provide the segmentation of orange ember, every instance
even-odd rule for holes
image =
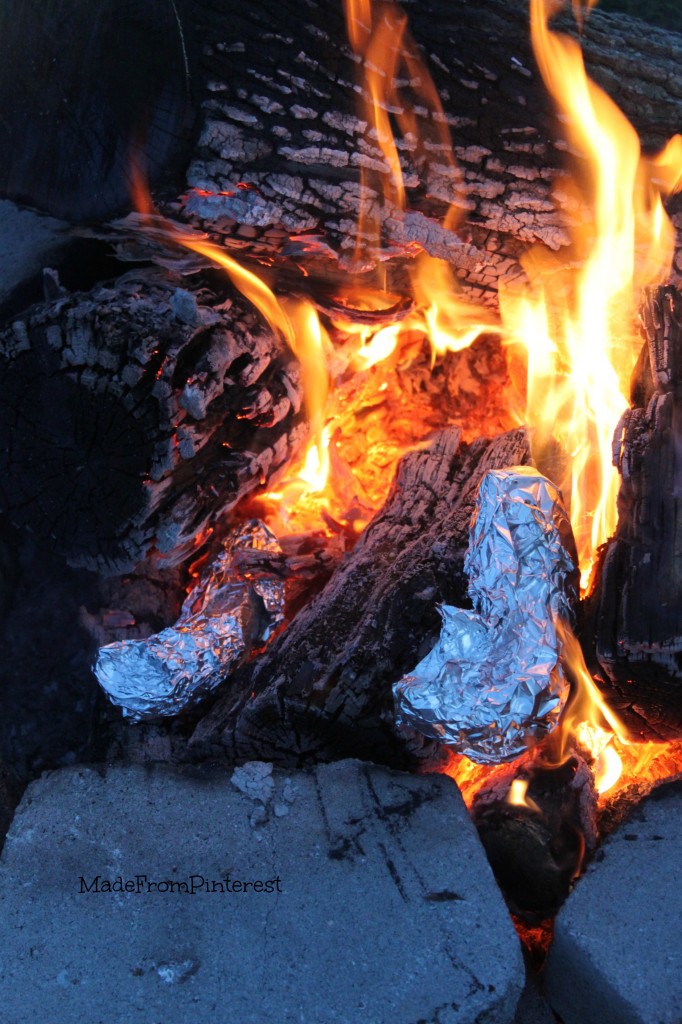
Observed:
[[[667,278],[673,249],[673,230],[661,200],[682,185],[682,137],[676,136],[658,156],[643,156],[635,130],[610,98],[588,78],[578,43],[549,29],[549,16],[563,5],[552,0],[530,0],[532,47],[545,84],[562,115],[573,150],[582,154],[570,186],[591,215],[573,234],[570,252],[560,261],[547,250],[535,247],[522,261],[527,276],[523,286],[500,285],[501,320],[462,296],[451,266],[414,246],[403,246],[410,282],[410,295],[389,294],[377,276],[365,275],[360,286],[351,277],[322,315],[308,299],[279,297],[264,280],[198,233],[176,227],[155,214],[147,192],[134,174],[137,210],[147,215],[147,231],[218,264],[300,359],[310,439],[306,452],[260,498],[262,514],[275,533],[322,531],[357,536],[385,500],[400,456],[449,423],[464,424],[466,437],[498,433],[521,421],[530,425],[535,462],[559,485],[570,508],[585,587],[598,548],[614,532],[618,478],[610,460],[613,430],[628,402],[628,381],[641,346],[633,326],[641,287]],[[430,154],[437,153],[439,175],[450,182],[451,202],[444,225],[456,230],[465,205],[462,182],[437,89],[409,33],[406,16],[392,0],[343,0],[357,74],[358,114],[381,152],[371,171],[364,167],[354,256],[358,268],[377,265],[387,223],[399,221],[408,206],[399,139],[416,133],[415,106],[425,109],[433,138],[421,138],[414,158],[428,180]],[[636,776],[642,786],[682,768],[682,744],[636,745],[602,699],[586,668],[578,641],[564,624],[563,656],[573,693],[548,750],[558,764],[577,746],[591,761],[600,795],[621,793]],[[511,361],[521,361],[528,378],[521,408],[501,401],[505,385],[486,384],[488,403],[482,402],[481,379],[507,376],[496,348],[501,335]],[[446,770],[456,780],[468,804],[483,781],[496,772],[453,756]],[[586,16],[596,0],[572,0],[578,20]],[[530,806],[522,783],[509,792],[511,801]]]

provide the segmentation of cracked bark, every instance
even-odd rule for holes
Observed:
[[[466,604],[466,580],[462,571],[470,519],[480,478],[489,469],[529,462],[530,457],[525,431],[517,430],[494,439],[479,439],[468,445],[461,443],[458,429],[443,431],[428,448],[408,454],[400,464],[391,493],[385,505],[363,533],[349,558],[338,568],[325,588],[257,659],[225,684],[224,692],[198,726],[191,741],[195,753],[217,751],[237,761],[262,758],[291,766],[341,758],[349,753],[400,768],[437,758],[436,745],[397,734],[392,723],[392,683],[413,667],[434,643],[440,629],[437,603]]]
[[[192,195],[185,212],[246,253],[272,256],[284,249],[298,261],[315,262],[305,241],[290,240],[304,231],[318,235],[323,251],[348,263],[352,259],[362,166],[372,171],[376,190],[389,173],[376,141],[357,116],[355,62],[348,45],[341,0],[308,0],[303,4],[265,0],[251,6],[228,0],[150,0],[145,8],[134,0],[89,6],[79,0],[11,1],[2,12],[0,97],[5,114],[0,129],[0,191],[74,220],[103,220],[124,209],[130,189],[131,152],[140,150],[154,180],[165,177],[166,194],[174,198],[189,185],[215,194]],[[406,2],[405,4],[413,36],[421,48],[440,95],[462,175],[466,199],[443,165],[429,115],[404,91],[431,157],[422,160],[411,137],[398,141],[408,189],[408,212],[402,217],[380,202],[389,251],[414,240],[431,253],[452,262],[468,291],[493,303],[499,278],[519,275],[519,253],[535,241],[560,252],[567,244],[567,225],[588,215],[562,185],[569,142],[537,73],[530,47],[526,4],[507,0]],[[682,37],[621,15],[591,14],[582,35],[588,70],[632,119],[646,147],[659,146],[680,126],[682,107]],[[453,196],[462,205],[464,221],[460,232],[446,231],[438,221]],[[49,56],[79,46],[89,53],[85,66]],[[51,73],[46,87],[23,57],[28,52]],[[177,170],[178,153],[193,153],[186,177]],[[146,42],[134,76],[128,70],[143,38]],[[678,253],[675,274],[682,274],[682,253]]]
[[[145,268],[85,294],[66,295],[30,308],[0,333],[0,434],[6,441],[0,454],[0,503],[12,521],[50,538],[71,564],[116,573],[128,571],[148,553],[168,568],[186,559],[216,520],[290,458],[306,437],[298,363],[247,303],[221,281],[216,292],[172,279],[168,274]]]

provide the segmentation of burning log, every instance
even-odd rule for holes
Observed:
[[[362,168],[376,175],[376,208],[390,170],[374,136],[357,112],[353,57],[348,45],[341,0],[306,7],[297,19],[271,0],[256,5],[190,0],[180,5],[157,2],[98,5],[96,12],[79,0],[12,2],[3,9],[0,103],[5,114],[0,129],[0,192],[77,221],[103,220],[125,208],[130,189],[131,152],[139,149],[154,182],[165,170],[171,197],[192,188],[185,213],[237,249],[320,264],[329,274],[331,255],[353,262]],[[386,203],[381,211],[390,252],[416,243],[455,266],[469,292],[494,301],[498,279],[516,276],[520,252],[536,240],[557,251],[569,244],[564,220],[586,216],[567,191],[552,197],[569,146],[538,75],[529,42],[526,7],[511,0],[485,0],[477,5],[432,1],[410,7],[411,31],[426,60],[444,107],[442,117],[451,130],[460,175],[445,168],[434,139],[433,117],[407,89],[404,98],[415,118],[415,133],[400,142],[409,208],[402,218]],[[680,123],[680,101],[674,86],[682,55],[682,38],[626,18],[594,12],[581,35],[591,75],[616,98],[648,147],[659,147]],[[467,214],[467,228],[459,233],[438,223],[453,198]],[[52,71],[49,85],[35,77],[25,53]],[[194,153],[186,176],[177,172],[177,158],[184,148]],[[50,57],[88,50],[89,64]],[[431,159],[425,160],[416,136],[431,144]],[[130,60],[143,44],[144,59]]]
[[[495,875],[514,913],[528,921],[537,922],[554,915],[568,895],[572,881],[578,876],[585,858],[593,854],[597,844],[596,808],[597,796],[591,770],[580,755],[573,753],[561,764],[545,763],[541,757],[528,755],[511,765],[498,770],[479,790],[472,805],[472,815]]]
[[[619,520],[615,535],[602,552],[594,589],[587,603],[586,623],[582,633],[584,647],[592,652],[592,666],[608,700],[634,734],[644,739],[659,740],[682,737],[682,553],[679,540],[682,523],[680,452],[682,448],[682,297],[674,288],[662,287],[647,291],[641,318],[645,347],[632,379],[632,407],[617,426],[614,441],[614,460],[622,476],[618,502]]]
[[[571,194],[551,195],[565,165],[566,127],[558,122],[538,74],[529,39],[526,5],[507,0],[487,0],[480,4],[431,2],[409,6],[410,30],[433,77],[453,139],[459,172],[449,169],[434,132],[434,113],[407,87],[402,101],[415,126],[400,142],[400,158],[407,191],[407,212],[403,216],[381,197],[389,194],[391,170],[376,138],[358,115],[355,77],[340,0],[306,9],[304,16],[278,29],[283,13],[274,6],[235,9],[201,1],[193,3],[204,47],[203,69],[210,83],[203,97],[200,141],[186,178],[193,192],[185,210],[209,229],[234,240],[229,244],[268,251],[290,235],[286,250],[298,259],[339,254],[348,265],[354,263],[362,170],[375,175],[371,215],[382,217],[388,253],[418,242],[429,254],[449,261],[472,296],[495,300],[497,280],[519,274],[518,255],[535,241],[559,251],[570,243],[565,221],[586,216]],[[581,35],[590,74],[612,94],[641,133],[644,145],[659,148],[680,124],[680,99],[659,84],[674,79],[682,54],[682,39],[623,18],[594,12]],[[452,201],[466,212],[466,227],[460,234],[438,224]],[[391,99],[391,112],[400,118],[399,99]]]
[[[216,520],[296,453],[307,432],[301,410],[300,370],[290,351],[247,303],[224,283],[218,294],[179,282],[158,271],[142,269],[85,294],[65,295],[31,308],[0,333],[0,435],[7,440],[0,457],[0,504],[12,520],[50,538],[72,564],[112,572],[126,572],[153,550],[168,567],[185,560]]]
[[[323,591],[296,617],[285,633],[228,683],[224,693],[196,729],[192,743],[197,752],[217,748],[237,761],[263,757],[285,764],[306,764],[352,754],[403,767],[439,757],[433,742],[410,743],[395,732],[391,685],[432,647],[441,628],[436,606],[439,602],[466,605],[466,579],[463,568],[474,501],[481,478],[487,470],[530,462],[526,433],[520,429],[491,440],[481,439],[464,445],[456,428],[441,433],[428,448],[410,453],[402,460],[388,501],[366,529],[346,562],[338,568]]]

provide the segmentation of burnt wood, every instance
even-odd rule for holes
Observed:
[[[644,739],[669,739],[682,737],[682,451],[682,295],[671,286],[647,290],[640,319],[646,348],[635,370],[632,389],[633,406],[619,423],[614,438],[614,458],[622,477],[618,501],[619,520],[615,535],[602,551],[594,591],[586,604],[587,620],[581,636],[609,701],[624,719],[629,728]]]
[[[546,763],[537,753],[533,756],[527,755],[512,765],[502,766],[484,783],[473,801],[471,812],[495,876],[513,912],[529,923],[536,923],[556,914],[586,860],[593,854],[597,844],[597,795],[591,770],[580,755],[573,753],[561,764]],[[511,783],[517,779],[526,782],[526,806],[518,806],[509,801]]]
[[[186,216],[212,229],[231,246],[269,255],[280,254],[329,269],[353,261],[362,167],[369,171],[377,197],[389,169],[356,108],[357,71],[347,40],[341,0],[240,4],[230,0],[109,0],[93,5],[80,0],[7,0],[0,15],[0,193],[77,222],[104,220],[130,205],[131,166],[136,164],[174,200],[190,185]],[[404,4],[414,39],[422,51],[441,98],[462,178],[452,177],[435,148],[434,123],[407,87],[402,93],[405,106],[411,109],[426,145],[406,139],[400,142],[409,207],[405,217],[378,199],[387,251],[396,252],[414,242],[455,265],[462,282],[476,296],[494,303],[498,278],[519,275],[519,253],[536,241],[560,252],[569,243],[564,218],[587,217],[560,185],[569,145],[535,66],[530,47],[527,4],[511,0],[432,0]],[[646,147],[660,146],[682,124],[682,37],[623,16],[593,11],[582,34],[588,69],[632,119]],[[438,223],[453,198],[462,206],[463,226],[455,232]],[[561,24],[575,33],[575,24],[566,16]],[[682,273],[682,253],[674,271]]]
[[[297,4],[268,0],[252,5],[196,0],[193,5],[198,33],[203,42],[203,73],[207,84],[202,95],[200,136],[186,177],[192,191],[184,212],[231,245],[251,252],[285,254],[328,275],[339,258],[344,268],[355,266],[355,238],[362,168],[369,174],[370,201],[383,221],[384,255],[404,250],[414,243],[456,266],[458,276],[472,297],[495,303],[498,279],[520,276],[519,255],[535,242],[569,256],[566,221],[586,220],[589,215],[561,185],[570,147],[535,65],[530,46],[527,3],[514,0],[433,0],[404,3],[412,35],[422,52],[441,98],[462,178],[448,172],[438,147],[432,118],[409,87],[402,88],[402,104],[413,115],[424,144],[408,138],[398,141],[407,190],[407,212],[403,215],[381,197],[390,171],[374,137],[356,110],[358,71],[351,57],[341,0]],[[682,37],[628,18],[594,11],[585,26],[583,41],[588,69],[634,122],[646,147],[658,147],[682,125]],[[453,199],[460,206],[463,220],[458,231],[441,227],[442,216]],[[566,16],[558,23],[575,33],[575,23]],[[675,273],[682,272],[682,253],[678,255]]]
[[[418,662],[432,646],[440,631],[437,603],[467,604],[467,581],[463,571],[471,515],[479,483],[486,470],[530,462],[528,440],[523,429],[464,445],[456,428],[441,432],[428,448],[405,455],[399,466],[390,496],[321,593],[299,613],[283,634],[244,670],[226,682],[223,693],[195,731],[191,744],[197,756],[216,754],[238,760],[262,758],[293,767],[353,755],[402,768],[439,760],[437,746],[414,735],[395,731],[391,684]]]
[[[191,18],[182,15],[182,0],[6,0],[0,11],[0,194],[72,221],[100,221],[130,206],[131,172],[135,166],[155,182],[180,181],[189,156],[196,112],[194,64],[196,55]]]
[[[154,269],[141,269],[88,292],[62,296],[29,309],[0,332],[0,437],[0,507],[12,522],[48,539],[73,564],[112,573],[128,571],[149,553],[159,564],[173,566],[186,559],[222,515],[295,454],[307,435],[298,365],[287,347],[238,293],[222,280],[217,292]]]

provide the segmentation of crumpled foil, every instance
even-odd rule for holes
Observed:
[[[119,641],[100,648],[94,670],[99,683],[113,704],[122,707],[124,715],[135,721],[175,715],[207,695],[256,647],[267,641],[284,614],[285,586],[280,578],[264,573],[239,572],[240,553],[250,549],[282,554],[276,538],[260,521],[252,520],[232,534],[198,586],[187,596],[176,624],[144,640]]]
[[[440,741],[478,763],[490,764],[514,759],[557,724],[569,688],[560,663],[561,645],[557,628],[558,619],[571,624],[579,585],[577,554],[570,525],[559,490],[532,467],[489,471],[481,481],[470,528],[469,547],[464,564],[474,613],[446,605],[439,608],[444,622],[438,643],[414,670],[393,686],[397,723]]]

